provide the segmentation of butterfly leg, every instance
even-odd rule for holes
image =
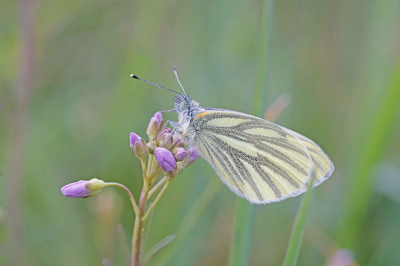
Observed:
[[[176,110],[174,109],[169,109],[171,110],[158,111],[162,113],[168,112],[172,112]]]

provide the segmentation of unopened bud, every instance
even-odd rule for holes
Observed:
[[[163,120],[161,112],[157,112],[151,119],[147,129],[147,134],[151,140],[152,139],[155,138],[161,130],[163,125]]]
[[[191,165],[194,161],[196,161],[199,156],[199,154],[195,148],[193,147],[192,147],[189,152],[186,162],[185,167],[186,168]]]
[[[149,150],[146,143],[141,137],[136,134],[132,132],[130,134],[130,146],[133,151],[138,158],[142,158],[148,155],[149,154]]]
[[[176,161],[174,157],[170,151],[164,148],[158,147],[157,149],[156,147],[154,154],[161,168],[167,177],[171,179],[172,178],[176,176],[177,172],[177,165]]]
[[[96,194],[100,193],[103,188],[104,188],[106,184],[104,181],[95,178],[88,181],[82,180],[67,185],[63,187],[62,187],[61,191],[64,196],[70,197],[81,198],[85,198],[96,195]]]
[[[171,129],[169,128],[166,128],[162,129],[157,138],[157,141],[159,146],[169,150],[172,148],[173,142],[173,138],[171,134]]]
[[[187,151],[183,148],[182,147],[178,147],[173,150],[173,152],[174,158],[179,162],[184,160],[185,159],[187,155]]]

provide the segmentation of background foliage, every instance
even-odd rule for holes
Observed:
[[[179,89],[172,72],[175,63],[186,91],[205,107],[217,107],[249,112],[259,70],[263,36],[260,32],[262,1],[208,1],[132,1],[120,0],[84,1],[74,0],[62,1],[36,0],[30,7],[30,1],[3,0],[0,4],[0,204],[0,265],[7,263],[9,254],[13,254],[12,241],[19,241],[18,253],[24,265],[100,265],[101,258],[108,258],[116,265],[123,265],[123,255],[117,239],[118,224],[122,223],[130,237],[133,224],[133,214],[127,198],[122,192],[111,189],[100,196],[87,199],[67,199],[60,194],[60,186],[82,179],[96,178],[124,183],[138,196],[141,185],[140,165],[129,148],[128,134],[132,131],[144,137],[149,118],[157,111],[171,109],[174,95],[129,78],[130,73],[174,89]],[[314,140],[329,154],[336,167],[332,177],[314,191],[299,265],[324,265],[338,248],[351,248],[359,265],[400,265],[400,193],[400,128],[399,117],[400,95],[400,2],[396,0],[368,1],[289,0],[275,2],[270,69],[266,105],[284,91],[293,95],[292,103],[277,122]],[[167,235],[177,233],[177,239],[155,257],[148,265],[224,265],[228,262],[235,217],[236,196],[221,184],[206,162],[199,160],[173,182],[156,209],[146,245],[147,249]],[[250,265],[281,265],[291,228],[300,197],[256,208],[250,252]],[[21,158],[18,191],[9,179],[15,158]],[[23,64],[33,55],[32,69],[24,73]],[[20,232],[20,239],[13,239],[12,226]],[[21,93],[27,97],[25,109],[20,105]],[[20,109],[25,111],[26,117],[18,123]],[[13,157],[16,145],[20,145],[22,153]],[[33,77],[24,85],[20,81],[25,75]],[[34,47],[26,41],[30,33],[34,41]],[[25,45],[34,49],[23,52]],[[176,119],[172,113],[165,118]],[[29,9],[34,16],[29,20]]]

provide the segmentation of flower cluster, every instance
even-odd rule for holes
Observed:
[[[153,153],[159,165],[152,165],[152,172],[156,171],[159,166],[167,177],[171,179],[176,176],[176,174],[180,172],[182,168],[188,166],[198,158],[198,154],[193,148],[189,152],[185,149],[183,139],[177,134],[173,134],[170,128],[166,127],[163,128],[163,120],[161,112],[157,112],[151,119],[147,129],[147,134],[149,138],[149,143],[145,143],[143,139],[134,133],[130,133],[130,145],[135,154],[139,159]]]
[[[186,148],[185,150],[185,145],[179,134],[172,134],[171,129],[167,127],[163,128],[164,121],[161,112],[157,112],[151,119],[146,132],[149,138],[149,142],[147,143],[138,135],[132,132],[130,134],[130,147],[137,158],[142,159],[151,154],[156,158],[157,162],[152,163],[150,167],[151,175],[155,174],[160,167],[163,172],[169,180],[173,178],[182,170],[182,167],[187,167],[193,163],[199,156],[198,152],[192,147],[189,152]],[[63,195],[69,197],[78,197],[85,198],[98,194],[108,184],[101,180],[95,179],[87,181],[83,180],[66,185],[61,190]]]
[[[131,266],[141,266],[141,246],[142,230],[150,214],[169,185],[173,178],[185,168],[192,164],[199,156],[198,152],[193,148],[189,149],[185,148],[185,144],[180,135],[173,133],[169,127],[163,127],[164,123],[161,112],[157,112],[151,119],[146,132],[150,142],[146,142],[142,137],[132,132],[129,137],[130,141],[130,147],[137,158],[142,162],[143,186],[139,202],[137,203],[134,196],[128,188],[121,184],[112,182],[107,182],[97,179],[92,179],[88,181],[83,180],[66,185],[61,190],[62,194],[67,197],[84,198],[96,195],[101,192],[103,188],[110,186],[122,188],[128,195],[131,201],[136,217],[133,238]],[[147,201],[161,186],[162,188],[151,205],[147,206]],[[154,184],[162,170],[164,177],[156,184]]]

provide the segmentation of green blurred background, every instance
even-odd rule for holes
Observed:
[[[357,0],[353,1],[305,0],[276,1],[270,14],[262,14],[263,1],[218,1],[143,1],[109,0],[96,1],[2,0],[0,5],[0,150],[0,265],[18,265],[12,258],[19,258],[19,265],[100,265],[102,258],[108,258],[116,265],[125,265],[117,234],[117,225],[121,222],[130,237],[134,218],[128,198],[121,191],[110,189],[98,196],[87,199],[72,199],[61,196],[60,188],[67,183],[94,177],[126,184],[137,197],[142,185],[140,164],[129,148],[128,134],[132,131],[144,137],[149,119],[156,111],[171,109],[174,94],[129,78],[130,73],[179,91],[172,69],[177,64],[180,78],[188,93],[204,107],[218,107],[250,113],[255,86],[259,77],[266,33],[261,26],[262,16],[273,15],[265,106],[269,105],[282,93],[292,93],[292,102],[276,122],[314,140],[329,154],[336,168],[332,176],[315,190],[298,265],[326,265],[338,248],[350,248],[358,265],[400,265],[400,29],[400,0]],[[199,160],[173,181],[155,210],[145,251],[167,235],[177,233],[177,239],[153,258],[149,265],[227,265],[235,221],[235,209],[238,198],[225,187],[205,161]],[[256,207],[250,252],[250,265],[280,265],[283,259],[291,228],[301,196],[278,203]],[[173,113],[164,115],[164,119],[176,119]]]

